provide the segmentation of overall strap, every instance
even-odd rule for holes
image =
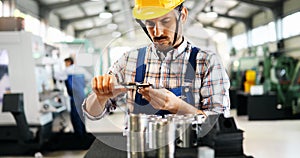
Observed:
[[[197,55],[199,51],[199,48],[195,47],[192,47],[192,49],[189,59],[189,64],[187,66],[186,72],[184,80],[186,82],[192,82],[194,80],[195,76],[196,65],[197,61],[196,62]]]
[[[138,54],[136,66],[136,70],[135,81],[136,82],[142,83],[144,81],[146,70],[146,64],[144,63],[146,54],[147,47],[143,47],[138,50]],[[148,101],[144,99],[142,99],[142,95],[136,92],[135,97],[135,103],[139,105],[144,105],[148,104]]]
[[[195,72],[196,68],[197,60],[196,60],[198,52],[199,52],[199,48],[195,47],[193,47],[189,58],[189,64],[187,66],[185,77],[184,79],[185,83],[192,83],[195,78]],[[183,100],[190,104],[193,105],[195,105],[195,99],[193,91],[193,84],[192,84],[188,86],[183,86],[181,89],[181,95],[185,96],[186,98]]]
[[[139,82],[139,83],[143,82],[145,77],[146,65],[144,63],[146,52],[147,47],[142,47],[144,48],[140,48],[138,51],[138,54],[136,66],[136,69],[135,82]]]

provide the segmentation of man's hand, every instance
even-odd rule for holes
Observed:
[[[181,103],[182,104],[184,101],[183,101],[171,92],[166,89],[155,89],[148,87],[146,88],[141,88],[137,91],[141,94],[142,94],[145,99],[156,109],[163,110],[167,110],[171,112],[172,113],[177,113],[177,112]]]
[[[92,88],[93,92],[97,95],[97,97],[100,102],[108,99],[112,97],[114,97],[122,93],[127,91],[126,88],[121,88],[115,89],[115,85],[117,85],[117,81],[115,77],[116,76],[106,74],[102,76],[97,76],[93,78],[92,83]]]
[[[193,106],[187,103],[178,97],[170,91],[166,89],[154,89],[150,87],[146,87],[148,88],[141,88],[137,91],[141,94],[142,94],[145,99],[148,100],[151,105],[156,109],[163,110],[167,110],[174,114],[202,114],[206,116],[206,114],[201,110],[199,110]]]

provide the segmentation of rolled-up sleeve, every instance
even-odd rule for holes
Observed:
[[[202,86],[200,91],[202,98],[202,108],[208,110],[213,111],[219,113],[224,113],[225,117],[230,115],[230,102],[229,95],[230,81],[228,76],[221,62],[216,54],[210,54],[207,56],[206,65],[206,71],[204,72],[204,76],[202,80]]]
[[[82,106],[82,110],[85,117],[86,116],[88,119],[93,120],[98,120],[104,117],[108,112],[107,107],[109,107],[110,104],[109,101],[106,102],[103,112],[101,113],[97,116],[93,116],[88,113],[86,109],[86,104],[98,104],[98,102],[94,100],[98,99],[97,98],[95,93],[93,93],[86,98],[85,99],[83,102]]]

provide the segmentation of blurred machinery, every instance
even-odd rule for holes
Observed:
[[[265,87],[273,91],[277,92],[278,109],[282,109],[291,110],[292,114],[300,114],[300,81],[299,83],[300,77],[300,61],[291,57],[285,55],[281,53],[273,53],[271,59],[271,66],[266,65],[266,67],[271,67],[270,71],[270,76],[266,76],[269,75],[269,74],[265,73],[266,82],[269,78],[270,80],[271,86],[272,87],[268,88],[268,83]],[[268,63],[270,62],[265,62]]]
[[[51,66],[54,62],[51,58],[46,56],[45,51],[45,47],[40,37],[32,35],[31,33],[20,31],[22,32],[1,32],[1,41],[0,49],[7,53],[9,85],[10,93],[23,93],[24,97],[24,104],[29,106],[25,106],[25,112],[28,123],[34,125],[45,125],[53,120],[51,112],[66,110],[66,99],[67,99],[63,93],[59,91],[53,91],[54,85],[52,81]],[[1,113],[1,124],[14,124],[14,120],[10,118],[10,114]],[[55,106],[54,110],[51,106]]]
[[[0,39],[1,61],[4,61],[6,69],[0,69],[4,71],[1,80],[6,79],[4,90],[2,90],[0,104],[0,155],[10,155],[27,154],[31,152],[40,151],[49,148],[53,148],[51,142],[55,139],[52,124],[55,116],[67,110],[69,105],[69,98],[66,92],[53,81],[54,65],[57,64],[57,58],[52,52],[50,46],[43,43],[41,38],[25,31],[20,31],[16,32],[0,32]],[[63,128],[66,126],[62,123],[59,128]]]
[[[231,69],[231,81],[232,85],[231,92],[231,99],[234,106],[241,106],[244,108],[238,108],[238,114],[243,115],[250,111],[248,114],[252,115],[252,112],[256,113],[260,113],[260,119],[278,119],[299,118],[300,110],[299,106],[300,102],[300,85],[299,81],[300,61],[281,52],[276,52],[270,53],[267,47],[263,47],[263,56],[259,56],[243,57],[233,62]],[[261,94],[250,94],[250,89],[247,78],[256,73],[255,82],[253,89],[258,87],[263,90]],[[275,96],[276,101],[273,106],[268,108],[262,113],[262,105],[260,104],[268,102],[262,98],[266,99],[271,96]],[[249,105],[249,99],[258,99],[255,103],[251,101],[250,102],[257,105]],[[265,114],[265,118],[261,116]],[[253,83],[253,76],[251,80]],[[250,115],[249,119],[253,117]],[[244,105],[238,105],[240,104],[246,104]],[[260,107],[260,110],[256,109]]]

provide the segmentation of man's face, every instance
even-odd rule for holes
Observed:
[[[178,15],[179,15],[177,10],[173,10],[165,15],[154,19],[150,19],[145,21],[145,24],[151,38],[156,47],[159,51],[166,52],[173,48],[173,43],[176,26]],[[176,41],[179,39],[181,39],[182,35],[182,18],[179,23],[178,29],[178,33]],[[184,21],[185,19],[186,15],[181,15],[184,17]],[[178,44],[177,42],[174,45]]]
[[[65,61],[65,66],[68,67],[72,64],[71,63],[70,61]]]

